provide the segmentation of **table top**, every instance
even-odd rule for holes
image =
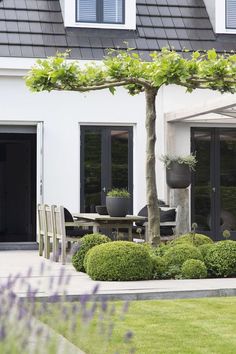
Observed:
[[[131,221],[129,222],[136,221],[146,221],[147,219],[148,218],[140,216],[132,215],[128,215],[124,217],[112,217],[108,215],[102,215],[95,213],[73,213],[73,216],[77,218],[82,219],[93,221]]]

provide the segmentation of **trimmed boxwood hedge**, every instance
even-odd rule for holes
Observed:
[[[91,234],[85,235],[80,241],[79,239],[77,250],[73,256],[72,257],[72,263],[75,269],[78,271],[84,272],[85,270],[84,263],[84,259],[88,251],[95,246],[104,243],[111,242],[110,238],[104,235],[97,233],[93,233],[95,234]]]
[[[213,240],[209,237],[205,235],[196,233],[197,234],[188,233],[178,237],[174,240],[169,243],[171,246],[179,244],[188,243],[193,245],[197,247],[204,244],[213,244]]]
[[[209,275],[213,277],[229,277],[236,276],[236,242],[231,240],[224,240],[226,241],[221,241],[214,244],[207,252],[205,256],[205,263],[207,267]]]
[[[184,262],[189,259],[198,259],[202,261],[204,259],[203,258],[198,248],[188,243],[184,243],[182,244],[178,244],[171,247],[167,250],[163,257],[167,264],[167,268],[166,275],[167,278],[180,278],[181,276],[181,268]]]
[[[152,259],[147,249],[141,245],[126,241],[115,241],[113,242],[99,245],[92,248],[87,255],[86,267],[88,275],[94,280],[111,281],[121,281],[142,280],[151,279],[153,266]]]
[[[205,265],[201,260],[195,259],[189,259],[184,262],[182,266],[181,271],[182,278],[189,279],[197,279],[206,278],[207,276],[207,269]]]
[[[198,248],[200,251],[203,257],[203,260],[205,260],[205,258],[208,252],[211,248],[211,247],[215,245],[212,244],[204,244],[198,247]]]
[[[167,267],[167,264],[163,257],[157,256],[152,256],[153,267],[152,274],[153,274],[152,277],[154,279],[165,279],[165,275]]]
[[[201,253],[198,249],[198,248],[187,243],[183,244],[178,244],[174,246],[169,248],[166,252],[163,257],[166,261],[168,266],[182,266],[182,265],[186,260],[191,259],[196,259],[203,260]]]

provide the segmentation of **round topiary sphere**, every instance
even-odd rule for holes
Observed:
[[[174,240],[170,242],[170,245],[173,245],[187,243],[191,244],[197,247],[204,244],[213,244],[213,240],[209,237],[205,235],[196,233],[197,234],[188,233],[178,237]]]
[[[205,260],[205,258],[208,252],[211,248],[213,245],[214,244],[204,244],[198,247],[198,248],[200,251],[203,257],[203,260]]]
[[[178,244],[174,246],[169,248],[166,252],[163,257],[167,263],[168,266],[174,266],[181,267],[184,262],[189,259],[196,259],[203,260],[202,256],[200,252],[197,248],[197,247],[191,245],[187,243],[182,243],[184,244]]]
[[[110,243],[98,245],[91,249],[87,257],[87,273],[93,280],[112,281],[122,281],[141,280],[152,279],[152,259],[147,249],[141,245],[126,241],[116,241]]]
[[[199,279],[206,278],[207,276],[207,269],[205,265],[201,260],[194,259],[190,259],[186,261],[183,264],[181,268],[181,272],[182,278],[189,279]]]
[[[165,278],[165,274],[167,267],[166,261],[162,258],[164,257],[156,256],[152,256],[153,267],[152,274],[152,278],[155,279],[163,279]]]
[[[88,251],[95,246],[104,243],[111,242],[110,238],[104,235],[97,233],[93,233],[95,234],[90,234],[86,235],[78,241],[78,246],[76,251],[72,257],[72,263],[75,269],[78,271],[84,272],[85,271],[84,264],[83,266],[85,256]]]
[[[221,241],[216,243],[210,248],[205,257],[205,263],[207,267],[209,275],[213,277],[229,277],[236,276],[236,242],[231,240]]]

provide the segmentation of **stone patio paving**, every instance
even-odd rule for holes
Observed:
[[[97,282],[90,279],[87,274],[76,272],[71,263],[63,266],[59,263],[56,263],[39,256],[37,251],[0,251],[0,285],[4,283],[10,275],[15,276],[20,273],[19,280],[15,287],[16,293],[20,296],[26,296],[30,289],[38,289],[37,295],[39,299],[51,296],[56,291],[62,294],[65,289],[68,300],[76,300],[83,294],[92,292],[96,284],[99,284],[98,294],[114,299],[128,299],[132,300],[139,299],[157,299],[180,298],[191,298],[213,296],[236,296],[236,278],[218,279],[186,280],[157,280],[143,281],[121,282]],[[32,271],[28,269],[32,267]]]

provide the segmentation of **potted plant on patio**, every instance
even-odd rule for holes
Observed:
[[[177,188],[181,189],[186,188],[190,185],[191,181],[191,171],[195,170],[195,166],[197,162],[196,157],[195,155],[191,153],[190,155],[184,156],[178,156],[164,155],[161,157],[161,161],[165,164],[166,168],[166,179],[167,185],[171,188],[177,189]]]
[[[125,189],[121,189],[115,188],[113,189],[107,193],[106,200],[106,204],[107,210],[109,215],[113,217],[124,217],[127,215],[128,211],[130,197],[130,193]]]

